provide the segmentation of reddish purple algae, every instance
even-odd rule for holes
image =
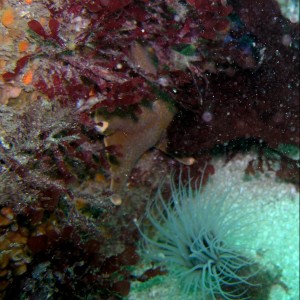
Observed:
[[[299,24],[292,22],[283,16],[277,1],[171,0],[64,0],[26,1],[0,0],[0,129],[0,299],[7,299],[121,299],[128,295],[132,281],[146,281],[155,276],[166,274],[162,268],[150,268],[140,276],[134,276],[130,269],[140,261],[137,248],[140,235],[133,221],[144,214],[147,200],[160,188],[165,198],[171,194],[167,183],[163,189],[161,179],[181,173],[182,180],[203,178],[203,185],[214,171],[211,159],[216,154],[225,155],[228,161],[240,151],[258,150],[258,159],[249,163],[245,172],[250,175],[274,169],[278,178],[299,186],[299,175],[297,161],[290,157],[288,149],[299,148]],[[16,52],[20,43],[25,41],[27,46]],[[4,18],[8,11],[12,14],[10,22]]]

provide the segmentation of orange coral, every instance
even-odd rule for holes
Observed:
[[[13,9],[9,7],[10,8],[8,8],[4,10],[2,15],[1,17],[1,21],[4,26],[7,27],[11,26],[14,22],[14,13]]]
[[[33,79],[33,77],[34,71],[31,69],[27,71],[24,75],[22,79],[22,82],[26,85],[32,84],[31,83]]]
[[[27,50],[29,46],[29,45],[28,41],[24,40],[23,40],[19,42],[18,47],[19,52],[23,52],[27,51]]]

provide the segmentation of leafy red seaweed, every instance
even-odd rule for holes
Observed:
[[[85,7],[91,12],[96,13],[100,12],[103,8],[102,3],[101,5],[101,1],[97,0],[83,0],[82,2]]]
[[[41,24],[36,20],[32,20],[28,22],[28,24],[29,28],[35,32],[35,33],[39,35],[45,39],[48,38],[48,35]]]
[[[16,66],[13,72],[7,72],[3,74],[2,75],[2,79],[3,77],[4,81],[9,81],[13,79],[17,76],[27,63],[32,56],[33,55],[27,55],[21,58],[17,61]]]
[[[132,2],[132,0],[100,0],[101,4],[112,12],[116,11],[123,8]]]
[[[51,33],[52,37],[55,39],[59,38],[58,37],[59,26],[59,22],[58,21],[54,19],[50,19],[49,22],[49,26]]]

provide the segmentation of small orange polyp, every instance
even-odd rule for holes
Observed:
[[[96,95],[96,92],[94,88],[92,88],[89,92],[89,97],[92,97]]]
[[[25,3],[28,4],[32,4],[33,0],[25,0]]]
[[[31,83],[33,79],[33,74],[34,74],[33,70],[28,70],[24,75],[22,79],[23,84],[27,85],[31,84]]]
[[[21,41],[20,41],[18,45],[18,48],[19,52],[23,52],[27,51],[28,47],[29,47],[29,43],[25,40]]]
[[[40,19],[39,17],[39,22],[42,26],[46,26],[48,24],[48,20],[46,18],[42,17]]]
[[[2,15],[1,18],[1,23],[6,27],[10,27],[14,22],[14,13],[13,9],[9,7],[10,8],[8,8],[4,10]]]

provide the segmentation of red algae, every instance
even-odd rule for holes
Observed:
[[[0,233],[0,292],[0,297],[19,298],[43,297],[47,293],[55,298],[75,297],[79,298],[115,299],[129,295],[132,281],[146,281],[156,276],[166,274],[165,270],[152,267],[139,276],[132,274],[132,267],[139,263],[137,244],[140,237],[132,219],[142,217],[147,202],[170,174],[180,175],[184,183],[192,177],[195,182],[203,177],[203,185],[216,170],[210,162],[214,155],[223,153],[228,161],[237,153],[251,150],[253,145],[259,152],[258,159],[250,162],[245,172],[252,176],[273,170],[278,178],[300,185],[296,160],[280,149],[279,145],[299,146],[299,83],[298,26],[282,16],[278,5],[274,0],[255,1],[165,0],[151,1],[143,0],[25,1],[21,4],[12,0],[0,1],[0,126]],[[160,190],[166,195],[171,191],[167,185]]]

